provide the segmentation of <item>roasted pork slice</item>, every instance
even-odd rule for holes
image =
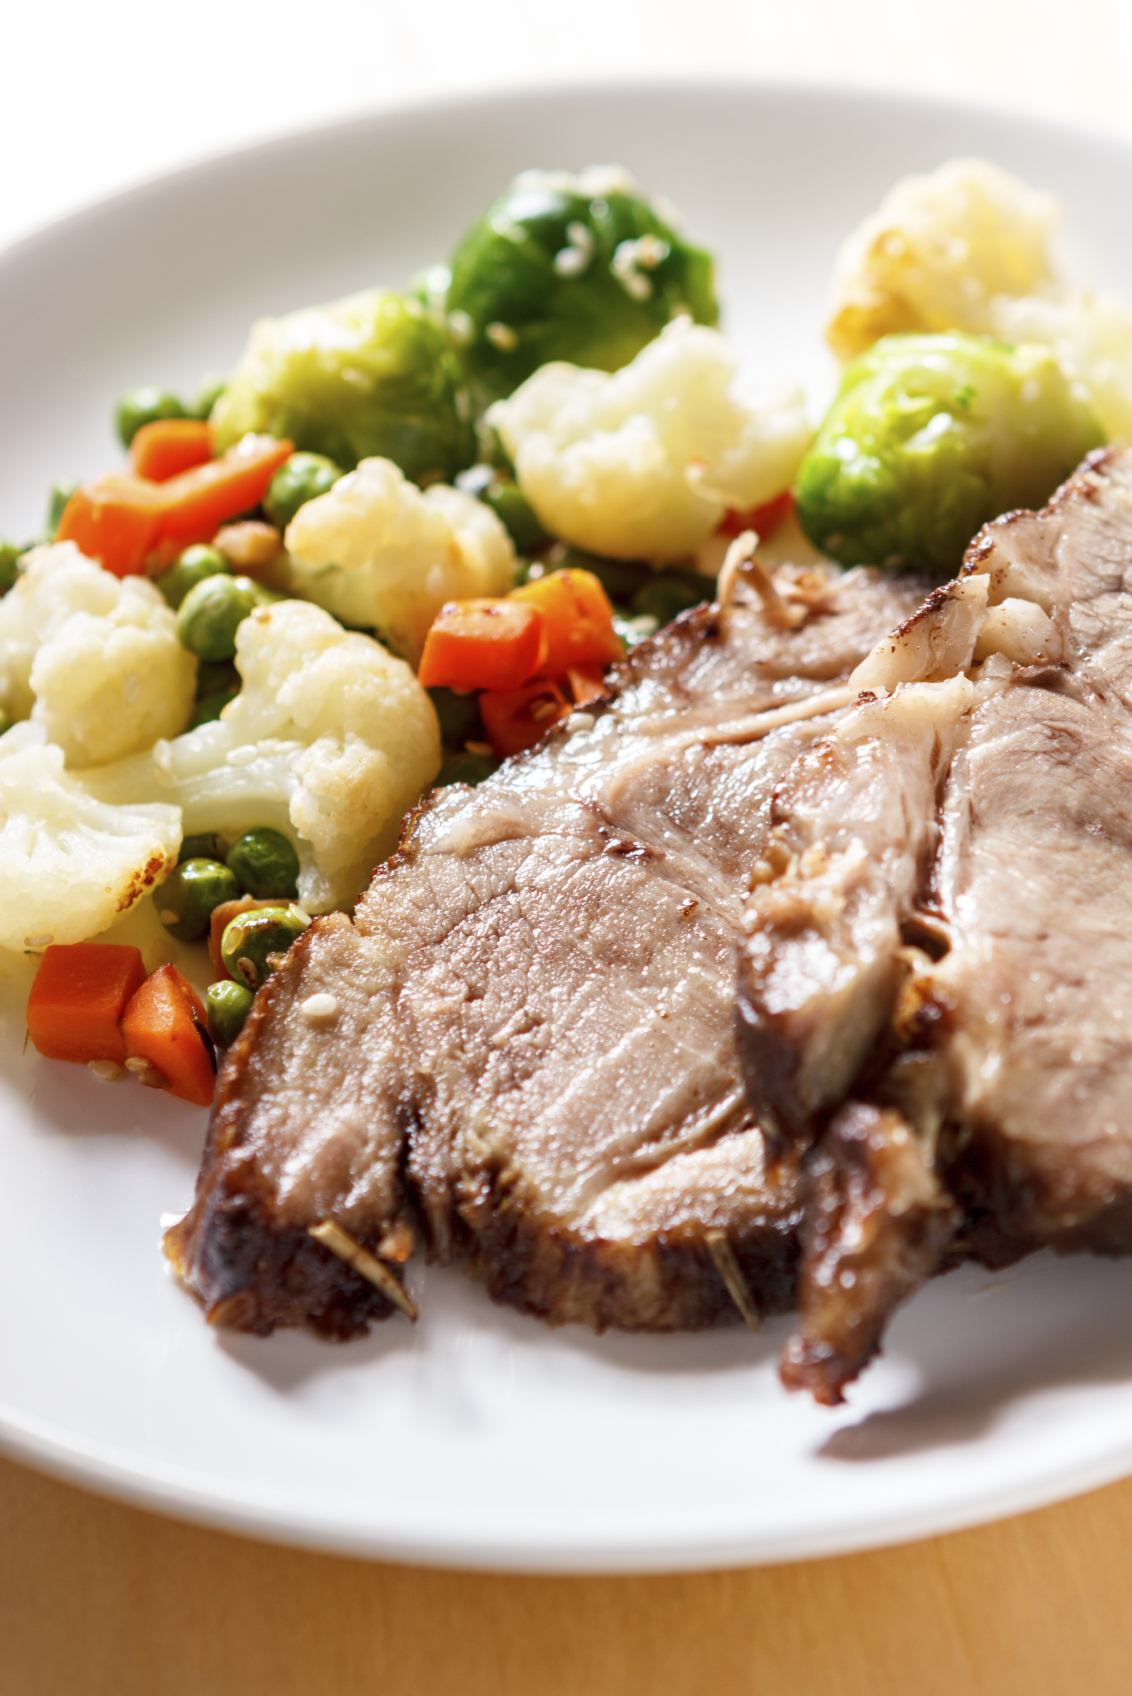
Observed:
[[[462,1257],[495,1298],[556,1322],[657,1330],[703,1327],[787,1309],[794,1297],[799,1209],[796,1161],[771,1163],[744,1089],[734,1041],[734,963],[745,889],[762,845],[771,789],[794,758],[844,706],[844,680],[888,626],[909,613],[923,591],[870,573],[797,572],[779,579],[780,596],[687,614],[620,665],[609,702],[574,718],[477,788],[437,791],[409,823],[398,855],[378,871],[354,918],[318,919],[263,989],[222,1071],[194,1208],[167,1238],[172,1261],[215,1322],[261,1332],[289,1323],[344,1337],[406,1302],[400,1270],[417,1243],[439,1261]]]
[[[876,1349],[891,1309],[938,1267],[966,1253],[999,1265],[1040,1246],[1114,1254],[1132,1252],[1132,963],[1126,940],[1132,857],[1132,455],[1096,455],[1040,514],[1015,514],[988,527],[969,552],[964,581],[939,594],[858,671],[878,687],[788,772],[777,792],[767,862],[773,876],[751,895],[740,978],[740,1037],[752,1105],[803,1164],[801,1325],[784,1358],[784,1379],[834,1402]],[[929,659],[925,633],[945,616],[952,621],[950,658]],[[969,615],[968,635],[956,642],[957,605]]]

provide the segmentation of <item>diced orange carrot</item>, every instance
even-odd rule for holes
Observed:
[[[164,482],[177,475],[213,459],[212,430],[206,421],[187,419],[158,419],[142,426],[137,430],[130,447],[130,469],[135,476],[151,481]]]
[[[120,577],[139,573],[154,565],[159,569],[169,562],[170,553],[193,543],[209,541],[223,523],[260,504],[273,474],[292,452],[291,443],[268,436],[247,436],[220,459],[214,459],[157,483],[129,474],[112,473],[82,486],[67,503],[55,539],[74,541],[83,553]]]
[[[144,572],[148,556],[158,542],[163,500],[163,485],[144,482],[127,474],[110,474],[79,488],[67,503],[56,532],[56,541],[74,541],[84,555],[100,563],[119,578]]]
[[[622,656],[622,645],[614,630],[612,608],[598,577],[584,570],[568,569],[549,574],[512,592],[509,599],[536,605],[543,617],[548,648],[541,672],[548,678],[563,679],[571,666],[587,667],[611,663]]]
[[[567,671],[567,681],[574,706],[581,708],[603,697],[606,692],[604,680],[605,667],[570,667]]]
[[[546,647],[543,617],[536,606],[510,599],[471,599],[448,603],[441,608],[426,637],[417,678],[425,688],[440,686],[467,691],[486,689],[510,692],[540,672]]]
[[[533,746],[551,726],[572,709],[557,684],[540,677],[510,692],[484,691],[479,697],[480,710],[487,736],[497,757],[506,757]]]
[[[184,545],[211,540],[220,525],[260,505],[275,472],[293,452],[292,443],[272,437],[248,435],[221,457],[183,473],[159,487],[166,493],[168,503],[162,519],[160,537],[179,541]]]
[[[793,496],[791,490],[786,490],[768,502],[744,511],[728,509],[717,527],[717,534],[735,538],[747,530],[754,530],[761,539],[765,539],[787,519],[793,509]]]
[[[205,1009],[192,986],[169,964],[152,973],[130,999],[122,1019],[127,1058],[144,1059],[164,1080],[171,1094],[199,1106],[208,1106],[212,1100],[215,1071],[212,1055],[203,1033],[206,1023]]]
[[[44,953],[27,1003],[27,1026],[33,1046],[45,1057],[84,1063],[100,1060],[124,1062],[127,1050],[120,1023],[128,1002],[146,978],[142,957],[137,947],[113,944],[81,943],[49,946]]]

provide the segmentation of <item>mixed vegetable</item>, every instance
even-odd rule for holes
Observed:
[[[488,209],[450,256],[397,293],[379,288],[256,324],[235,370],[188,401],[157,387],[123,395],[114,419],[128,464],[51,492],[43,535],[34,545],[0,544],[0,861],[12,899],[0,916],[0,947],[41,957],[27,1013],[31,1040],[44,1056],[86,1062],[102,1078],[125,1069],[196,1104],[210,1100],[216,1052],[235,1041],[258,991],[318,913],[350,906],[422,792],[435,783],[476,783],[566,719],[603,701],[609,667],[660,625],[707,598],[729,541],[746,530],[803,539],[839,562],[951,575],[977,526],[1011,506],[1039,504],[1093,445],[1132,436],[1132,312],[1058,283],[1049,256],[1053,203],[990,166],[965,160],[899,185],[842,250],[828,338],[846,366],[833,404],[816,434],[800,393],[755,398],[736,387],[736,362],[719,331],[712,259],[618,169],[522,174]],[[166,944],[114,942],[112,925],[149,898]],[[203,999],[168,956],[183,948],[186,971],[209,983]]]

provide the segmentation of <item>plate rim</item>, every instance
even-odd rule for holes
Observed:
[[[947,1534],[1041,1508],[1116,1481],[1132,1472],[1132,1437],[1117,1450],[1026,1484],[1012,1484],[954,1508],[926,1507],[900,1515],[890,1507],[863,1525],[764,1537],[752,1535],[656,1543],[627,1538],[618,1544],[549,1545],[497,1535],[489,1546],[449,1531],[440,1539],[358,1530],[323,1521],[303,1507],[230,1502],[189,1473],[179,1480],[167,1463],[161,1473],[61,1435],[45,1420],[22,1416],[0,1403],[0,1452],[21,1464],[113,1500],[180,1520],[259,1540],[358,1558],[446,1569],[521,1574],[643,1574],[784,1563],[839,1556]],[[722,73],[690,76],[546,77],[519,87],[508,82],[434,94],[417,92],[203,153],[170,169],[129,182],[17,235],[0,248],[0,269],[36,262],[52,244],[114,213],[143,213],[147,202],[202,181],[231,165],[254,166],[334,139],[375,134],[406,119],[452,123],[462,112],[515,112],[543,101],[653,99],[671,93],[690,100],[719,94],[785,103],[836,102],[844,109],[885,109],[894,118],[928,113],[953,122],[969,117],[1013,135],[1032,135],[1101,150],[1126,166],[1132,165],[1132,140],[1082,124],[966,99],[906,93],[880,85]]]

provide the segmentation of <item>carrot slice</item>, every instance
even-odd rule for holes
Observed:
[[[567,682],[574,705],[580,708],[604,697],[606,690],[604,680],[604,667],[569,667],[567,673]]]
[[[193,543],[209,541],[221,525],[260,504],[276,469],[291,455],[291,443],[271,437],[248,435],[223,457],[187,469],[161,483],[114,472],[80,487],[65,507],[56,535],[58,541],[73,540],[83,553],[119,577],[141,573],[150,559],[168,564],[170,553]]]
[[[122,1027],[128,1057],[144,1059],[164,1080],[171,1094],[199,1106],[208,1106],[212,1099],[215,1073],[212,1055],[203,1035],[206,1019],[204,1007],[192,986],[169,964],[152,973],[133,995],[123,1014]]]
[[[130,469],[135,476],[151,481],[164,482],[177,475],[213,459],[212,433],[207,421],[187,419],[159,419],[144,425],[136,432],[130,447]]]
[[[111,474],[79,488],[67,503],[56,532],[56,541],[74,541],[85,557],[99,562],[119,578],[144,572],[147,557],[158,541],[163,499],[162,485],[144,482],[128,474]]]
[[[159,533],[161,539],[179,540],[184,545],[211,540],[220,525],[260,505],[276,470],[292,455],[292,443],[272,437],[247,435],[220,459],[209,461],[160,485],[167,498]]]
[[[468,599],[443,605],[427,635],[417,677],[424,688],[441,686],[468,691],[486,689],[505,691],[515,690],[541,670],[546,644],[542,615],[536,606],[511,600]]]
[[[570,667],[586,667],[608,664],[622,656],[623,649],[613,627],[612,607],[598,578],[585,570],[568,569],[550,574],[511,592],[510,599],[535,605],[542,615],[546,632],[547,650],[541,673],[551,679],[564,679]]]
[[[486,734],[497,756],[506,757],[533,746],[551,726],[572,709],[556,683],[540,677],[510,692],[484,691],[478,699]]]
[[[793,494],[788,488],[770,501],[744,511],[728,509],[717,527],[717,534],[735,538],[747,530],[753,530],[762,538],[766,538],[786,520],[793,508]]]
[[[27,1026],[33,1046],[45,1057],[82,1063],[100,1060],[123,1062],[128,1054],[120,1023],[128,1002],[145,980],[145,969],[137,947],[109,944],[79,943],[50,946],[46,949],[31,990],[27,1006]]]

